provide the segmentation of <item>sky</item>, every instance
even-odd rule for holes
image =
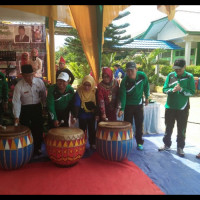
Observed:
[[[117,21],[122,24],[126,22],[130,24],[126,31],[126,35],[130,34],[133,37],[140,34],[148,28],[152,21],[154,21],[160,18],[166,17],[167,15],[157,10],[157,5],[133,5],[129,7],[126,10],[130,11],[131,15],[130,13],[127,17],[123,17],[125,18]],[[182,10],[195,11],[200,12],[200,5],[181,5],[177,7],[176,10]],[[59,48],[60,47],[64,45],[64,38],[65,40],[66,36],[57,36],[56,34],[55,39],[55,50],[57,51]]]

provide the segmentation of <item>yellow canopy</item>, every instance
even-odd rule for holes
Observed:
[[[49,17],[51,24],[54,20],[63,22],[77,29],[82,43],[82,46],[89,64],[92,70],[95,77],[96,82],[98,83],[99,73],[101,66],[99,66],[101,57],[101,46],[103,42],[105,28],[112,22],[112,20],[118,16],[120,11],[125,9],[130,5],[106,5],[102,6],[99,13],[98,6],[100,9],[100,5],[0,5],[1,7],[20,10],[26,12],[34,13],[35,14],[44,16]],[[50,38],[50,50],[47,51],[51,53],[50,60],[51,82],[55,83],[55,70],[54,47],[54,40],[52,35],[54,30],[49,30]],[[173,6],[169,9],[163,10],[163,6],[158,6],[159,10],[166,13],[167,15],[171,17],[173,12],[175,13],[175,9],[171,9]],[[52,23],[49,27],[49,29],[53,29]],[[102,17],[98,14],[102,11]]]

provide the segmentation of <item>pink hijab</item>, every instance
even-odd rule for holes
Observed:
[[[112,70],[108,67],[103,67],[102,72],[102,76],[105,74],[109,76],[110,78],[110,83],[113,79],[113,74]]]

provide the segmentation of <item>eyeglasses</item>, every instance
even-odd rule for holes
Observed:
[[[82,84],[86,87],[91,87],[91,85],[87,83]]]

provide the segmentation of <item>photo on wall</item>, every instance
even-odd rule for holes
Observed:
[[[0,41],[10,40],[13,41],[13,38],[14,26],[11,26],[3,24],[1,25],[0,26]]]
[[[18,25],[20,26],[15,26],[14,29],[14,36],[15,34],[14,38],[14,42],[17,43],[30,43],[30,31],[31,27],[30,26]]]
[[[41,43],[45,42],[44,26],[42,25],[35,25],[33,26],[32,24],[31,29],[31,34],[32,32],[31,42],[34,43]]]

